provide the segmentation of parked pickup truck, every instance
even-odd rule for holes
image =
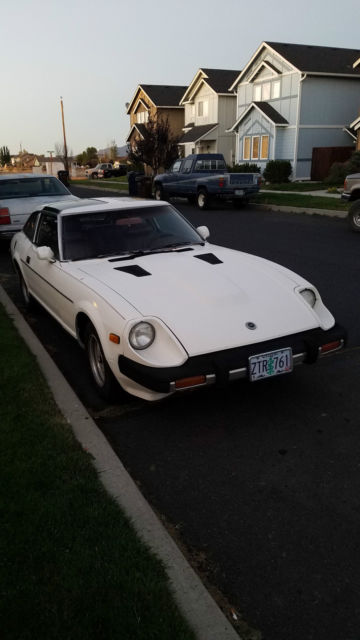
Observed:
[[[350,201],[360,199],[360,173],[351,174],[346,176],[344,183],[344,190],[341,197],[345,200]]]
[[[116,168],[110,163],[101,163],[92,168],[86,169],[85,174],[87,178],[94,179],[121,176],[126,174],[126,168],[120,165],[120,167]]]
[[[223,154],[192,154],[183,159],[176,160],[169,171],[164,174],[157,175],[154,180],[154,196],[156,200],[163,200],[174,196],[187,197],[190,203],[196,203],[200,209],[206,209],[214,199],[231,200],[235,206],[247,202],[250,196],[258,192],[260,187],[261,177],[260,173],[228,173]]]

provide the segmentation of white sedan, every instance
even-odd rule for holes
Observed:
[[[47,205],[32,214],[22,230],[11,239],[11,253],[25,303],[30,304],[34,298],[86,349],[91,373],[99,393],[108,399],[113,392],[115,380],[128,392],[147,400],[158,400],[180,390],[214,384],[222,385],[241,378],[256,381],[291,372],[295,364],[315,362],[322,355],[343,348],[347,332],[338,325],[322,301],[317,289],[301,277],[285,268],[261,258],[208,243],[209,230],[205,227],[193,228],[173,206],[165,202],[124,198],[97,198]]]

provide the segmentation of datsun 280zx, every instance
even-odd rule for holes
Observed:
[[[346,331],[336,323],[314,286],[288,269],[258,257],[208,243],[208,227],[195,228],[168,202],[124,198],[94,199],[50,204],[32,214],[22,230],[13,237],[11,243],[12,260],[18,275],[24,302],[29,305],[35,298],[86,349],[91,375],[100,394],[108,399],[118,382],[125,391],[147,400],[156,400],[185,389],[225,384],[244,378],[254,382],[290,373],[299,363],[314,363],[320,356],[341,349],[346,341]]]

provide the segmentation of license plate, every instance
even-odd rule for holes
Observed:
[[[285,348],[280,350],[256,355],[249,357],[249,377],[251,381],[255,381],[261,379],[291,372],[293,368],[292,349],[290,348]]]
[[[238,196],[243,196],[244,194],[244,190],[240,190],[239,189],[235,190],[235,195]]]

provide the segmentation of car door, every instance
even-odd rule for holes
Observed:
[[[69,276],[65,275],[59,257],[58,221],[56,213],[42,212],[39,220],[34,243],[29,245],[25,258],[26,264],[31,275],[31,290],[45,308],[57,318],[60,322],[68,327],[72,326],[73,322],[74,306],[73,301],[66,291],[69,281]],[[50,247],[54,255],[53,260],[41,259],[38,254],[37,249],[40,247]]]

